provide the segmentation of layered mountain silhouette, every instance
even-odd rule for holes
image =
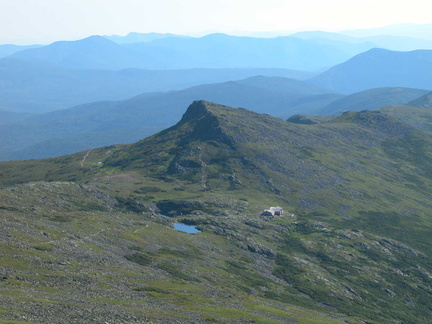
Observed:
[[[401,87],[431,89],[429,79],[430,51],[397,52],[381,49],[369,49],[382,44],[364,39],[338,34],[315,31],[298,33],[288,37],[266,38],[240,37],[221,34],[213,34],[198,38],[156,33],[144,34],[133,33],[117,39],[118,43],[101,36],[92,36],[78,41],[61,41],[45,46],[26,46],[4,45],[0,46],[0,55],[14,54],[0,63],[2,71],[0,79],[5,84],[0,93],[0,102],[3,110],[19,112],[40,112],[61,109],[96,100],[119,100],[144,92],[176,90],[201,84],[240,79],[255,75],[282,76],[304,80],[312,75],[306,72],[257,69],[247,72],[239,68],[249,67],[280,68],[314,71],[338,64],[311,81],[317,84],[332,89],[336,92],[351,93],[379,87]],[[170,69],[188,69],[197,67],[212,68],[208,70],[160,71]],[[236,70],[217,70],[213,68],[235,68]],[[113,72],[105,70],[129,69],[125,71]],[[158,69],[142,71],[135,68]],[[307,101],[305,107],[312,106]]]
[[[41,47],[41,45],[32,45],[24,46],[9,44],[2,44],[4,45],[0,45],[0,58],[6,57],[11,55],[17,52],[22,51],[28,49],[34,48]]]
[[[76,41],[59,41],[43,47],[21,51],[12,55],[10,58],[32,60],[39,60],[55,64],[69,68],[94,69],[112,69],[117,70],[129,67],[142,68],[149,68],[150,66],[146,63],[150,60],[157,60],[157,58],[146,54],[127,49],[101,36],[92,36],[90,37]]]
[[[115,35],[107,36],[102,36],[105,38],[119,44],[126,44],[144,42],[149,42],[158,39],[172,37],[189,37],[187,36],[179,35],[168,33],[154,33],[156,32],[148,33],[143,33],[131,32],[124,36]]]
[[[432,89],[432,82],[429,76],[432,71],[432,51],[428,50],[419,50],[407,52],[399,52],[380,49],[372,49],[354,57],[343,63],[333,67],[310,80],[311,82],[324,87],[331,88],[339,92],[348,94],[373,88],[388,87],[403,87],[423,89]]]
[[[35,116],[34,115],[27,113],[17,113],[6,111],[0,111],[0,125],[17,124],[15,123],[21,122],[33,116]]]
[[[290,35],[297,38],[320,40],[324,42],[335,41],[354,43],[369,43],[372,48],[382,48],[394,51],[410,51],[418,49],[432,49],[432,40],[428,37],[424,37],[422,38],[417,35],[413,36],[409,36],[382,34],[363,36],[360,35],[356,36],[351,36],[342,32],[338,33],[318,31],[307,31],[303,32],[300,32]]]
[[[13,54],[11,58],[32,60],[36,59],[60,65],[64,67],[86,69],[111,69],[115,70],[129,68],[164,69],[215,68],[283,68],[310,71],[326,68],[344,61],[355,55],[371,48],[371,44],[365,43],[350,43],[334,41],[330,42],[310,40],[305,40],[293,37],[261,38],[231,36],[223,34],[212,34],[200,38],[186,37],[165,37],[147,41],[129,44],[118,44],[101,36],[93,36],[77,41],[61,41],[40,48],[24,50]]]
[[[202,84],[238,80],[258,75],[269,76],[276,76],[303,79],[311,75],[298,71],[279,69],[200,69],[159,71],[153,70],[131,69],[118,71],[100,70],[85,70],[67,69],[51,64],[33,60],[29,61],[6,58],[0,60],[0,81],[2,85],[0,92],[0,104],[2,110],[14,112],[24,112],[37,113],[69,108],[73,106],[90,102],[104,100],[117,100],[126,99],[144,92],[152,92],[177,90]]]
[[[220,34],[209,35],[201,38],[155,35],[147,35],[157,39],[137,43],[119,44],[100,36],[94,36],[78,41],[64,41],[45,46],[19,51],[0,62],[4,86],[0,92],[0,102],[2,110],[18,112],[43,112],[70,107],[74,105],[100,100],[119,100],[144,92],[175,90],[202,84],[234,80],[256,75],[279,76],[301,79],[310,78],[314,74],[300,71],[273,68],[295,64],[291,68],[313,70],[341,63],[311,79],[313,83],[340,93],[352,93],[380,87],[405,87],[431,90],[432,86],[429,79],[430,51],[397,52],[380,49],[374,49],[358,54],[374,45],[351,37],[331,33],[309,32],[299,34],[295,37],[282,37],[269,39],[231,36]],[[318,97],[299,102],[298,107],[309,109],[325,98]],[[192,67],[212,67],[207,69],[166,70]],[[157,68],[160,70],[142,70],[137,68]],[[268,68],[243,69],[251,66]],[[347,43],[351,49],[343,49]],[[129,69],[118,71],[107,71],[123,69]]]

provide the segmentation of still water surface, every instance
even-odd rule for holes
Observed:
[[[198,230],[195,226],[183,224],[184,223],[174,223],[174,226],[176,230],[187,233],[192,234],[200,233],[201,231]]]

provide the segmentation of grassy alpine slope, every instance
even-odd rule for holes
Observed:
[[[0,164],[2,234],[0,319],[14,323],[55,322],[61,316],[71,322],[91,323],[96,321],[139,323],[144,321],[173,322],[344,323],[426,323],[430,318],[432,299],[431,226],[431,138],[423,123],[431,113],[426,109],[412,117],[416,122],[404,123],[403,117],[411,108],[390,109],[392,116],[384,111],[348,112],[330,121],[312,125],[295,124],[269,116],[201,101],[192,104],[177,125],[132,145],[106,147],[59,158],[29,161],[4,162]],[[191,235],[175,231],[171,225],[175,220],[197,225],[202,233]],[[290,214],[273,217],[258,216],[263,209],[275,205],[281,205]]]

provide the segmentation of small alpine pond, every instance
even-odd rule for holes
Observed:
[[[194,234],[202,232],[195,227],[197,226],[182,224],[184,223],[174,223],[174,227],[176,230],[190,234]]]

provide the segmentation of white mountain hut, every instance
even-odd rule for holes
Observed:
[[[261,214],[263,216],[280,216],[284,214],[283,208],[279,206],[275,207],[271,207],[268,209],[264,210]]]

